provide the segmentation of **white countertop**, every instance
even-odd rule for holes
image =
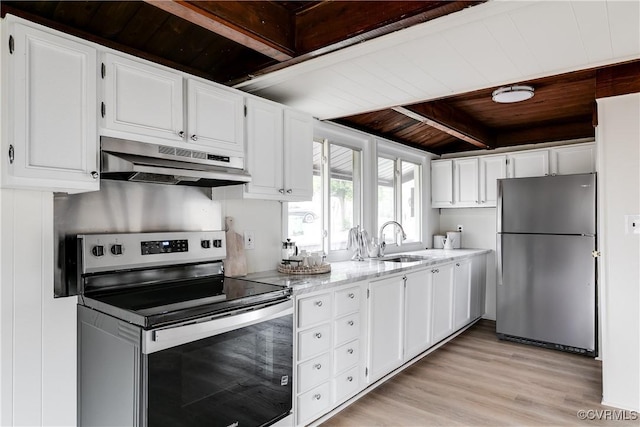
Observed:
[[[492,252],[486,249],[456,249],[452,250],[434,249],[425,250],[390,254],[385,255],[388,258],[400,255],[416,255],[429,257],[429,259],[417,262],[386,262],[379,259],[366,259],[362,261],[344,261],[331,263],[331,272],[322,274],[308,275],[295,275],[279,273],[275,270],[250,274],[242,278],[249,280],[293,288],[293,294],[299,294],[311,292],[355,282],[422,268]]]

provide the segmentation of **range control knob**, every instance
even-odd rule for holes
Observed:
[[[202,248],[207,249],[211,248],[211,241],[209,240],[201,240],[201,246]]]
[[[95,257],[100,257],[104,256],[104,246],[102,245],[94,245],[91,250],[92,255],[97,256]]]
[[[111,253],[114,255],[122,255],[123,251],[122,245],[120,244],[113,244],[110,249]]]
[[[213,242],[213,246],[216,248],[221,248],[222,246],[222,240],[220,239],[214,239]]]

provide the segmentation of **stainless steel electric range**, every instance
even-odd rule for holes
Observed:
[[[290,289],[246,280],[224,277],[222,260],[225,256],[225,234],[221,231],[198,232],[144,233],[79,235],[66,268],[81,290],[78,308],[78,364],[79,368],[78,425],[191,426],[266,426],[288,416],[292,406],[292,374],[293,306]]]

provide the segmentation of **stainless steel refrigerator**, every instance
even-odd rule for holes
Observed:
[[[503,179],[498,181],[497,229],[497,334],[499,338],[593,356],[597,356],[596,332],[596,174],[578,174],[525,178]]]

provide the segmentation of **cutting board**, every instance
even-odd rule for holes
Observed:
[[[244,248],[244,240],[242,235],[234,231],[234,221],[232,217],[225,217],[226,231],[226,257],[224,265],[224,275],[228,277],[246,276],[247,272],[247,266]]]

